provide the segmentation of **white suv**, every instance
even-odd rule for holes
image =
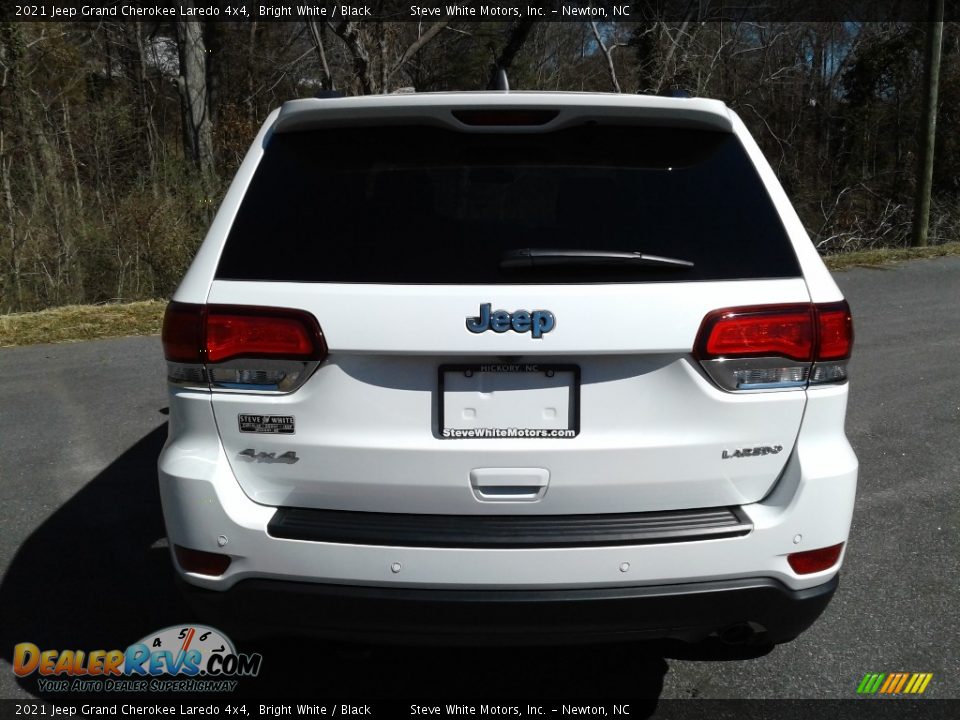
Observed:
[[[163,342],[170,377],[170,434],[158,464],[162,502],[176,570],[197,612],[235,631],[263,628],[378,640],[528,642],[655,638],[770,643],[789,641],[816,620],[834,592],[851,521],[858,465],[844,432],[851,314],[762,153],[740,119],[720,101],[602,94],[489,92],[295,100],[272,113],[258,133],[164,319]]]

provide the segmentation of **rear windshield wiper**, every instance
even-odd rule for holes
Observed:
[[[683,259],[646,254],[634,251],[620,251],[573,249],[535,248],[521,248],[504,252],[499,265],[503,269],[515,269],[568,266],[633,266],[671,268],[693,268],[695,263]]]

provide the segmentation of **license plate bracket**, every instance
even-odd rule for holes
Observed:
[[[440,366],[438,374],[438,436],[443,439],[484,438],[496,439],[511,438],[573,438],[579,433],[579,415],[580,367],[572,364],[516,363],[490,363],[450,364]]]

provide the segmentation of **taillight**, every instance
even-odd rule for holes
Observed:
[[[844,542],[829,547],[789,554],[786,559],[796,574],[810,574],[829,569],[837,563],[844,547]]]
[[[182,385],[226,390],[287,393],[299,387],[326,356],[327,348],[318,323],[311,314],[299,310],[244,306],[205,305],[170,302],[165,315],[162,337],[170,381]]]
[[[840,382],[847,379],[846,362],[850,355],[853,339],[852,319],[846,301],[832,304],[801,304],[754,306],[722,309],[709,313],[703,320],[694,347],[694,355],[713,380],[724,389],[741,391],[802,388],[815,383]]]
[[[162,330],[162,342],[168,370],[168,381],[182,386],[209,388],[204,362],[206,306],[202,305],[181,303],[171,301],[166,308]]]
[[[817,357],[818,361],[849,358],[851,352],[853,340],[853,333],[852,316],[848,305],[845,301],[838,303],[817,305],[819,343]]]
[[[854,339],[852,317],[848,304],[844,302],[817,305],[818,333],[818,348],[814,365],[811,372],[810,382],[814,384],[837,382],[841,382],[847,379],[847,362],[851,354]]]
[[[202,363],[203,359],[205,306],[173,302],[169,302],[165,312],[162,331],[162,342],[166,359],[171,362],[190,363]]]
[[[316,321],[311,315],[301,311],[254,308],[209,306],[207,314],[205,348],[207,363],[216,363],[235,358],[274,358],[308,360],[321,358],[325,353],[322,336]]]
[[[704,319],[698,351],[699,357],[706,358],[779,356],[802,361],[811,361],[814,344],[814,328],[812,320],[812,307],[808,304],[793,306],[768,306],[726,309],[712,312]]]

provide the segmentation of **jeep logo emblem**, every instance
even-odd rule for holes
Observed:
[[[492,329],[495,333],[503,333],[510,330],[520,333],[530,332],[533,338],[539,339],[554,328],[556,323],[553,313],[546,310],[537,310],[531,311],[517,310],[512,313],[502,310],[491,311],[491,303],[480,304],[479,316],[466,318],[466,327],[470,332],[478,334]]]

